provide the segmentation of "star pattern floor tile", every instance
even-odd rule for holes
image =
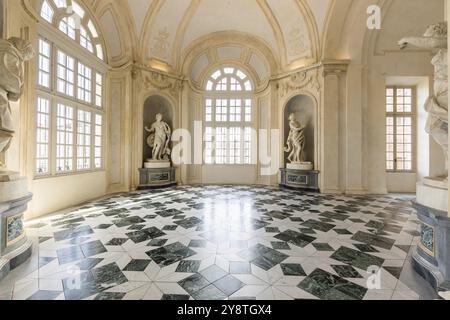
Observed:
[[[329,299],[422,298],[428,287],[418,287],[419,281],[407,282],[413,275],[404,276],[411,251],[418,242],[419,226],[408,196],[350,196],[303,193],[267,187],[247,186],[182,186],[169,189],[133,192],[117,195],[76,208],[26,223],[27,231],[34,244],[33,257],[0,283],[0,292],[10,292],[10,299],[46,300],[77,299],[117,300],[124,299],[201,300],[244,299],[249,300],[272,299]],[[381,279],[378,290],[369,290],[367,284],[374,268],[380,271]]]

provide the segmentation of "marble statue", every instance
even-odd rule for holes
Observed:
[[[306,127],[302,125],[299,121],[296,120],[295,114],[290,114],[289,119],[290,132],[286,143],[287,147],[285,148],[285,152],[289,153],[288,160],[292,163],[301,163],[305,162],[305,148],[306,144],[304,131]]]
[[[426,132],[431,135],[434,139],[443,149],[446,160],[446,164],[448,164],[448,77],[447,38],[447,22],[443,22],[429,26],[425,33],[422,37],[406,37],[399,41],[399,45],[403,49],[409,46],[409,45],[424,49],[429,49],[437,52],[431,61],[434,67],[434,96],[429,97],[425,104],[425,109],[428,113],[428,117],[426,127]]]
[[[151,128],[145,127],[145,130],[150,133],[150,135],[147,140],[149,147],[152,148],[152,158],[148,161],[168,161],[171,153],[169,146],[172,132],[170,126],[166,122],[162,121],[163,119],[162,114],[156,114],[156,121],[152,124]]]
[[[2,159],[10,145],[15,132],[14,130],[10,106],[10,102],[15,102],[19,100],[22,94],[24,83],[24,62],[33,58],[35,53],[29,41],[14,37],[7,40],[0,38],[0,171],[6,169]]]

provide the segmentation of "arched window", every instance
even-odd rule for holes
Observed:
[[[43,0],[40,13],[43,20],[39,29],[36,128],[36,175],[40,177],[83,172],[102,169],[104,164],[103,146],[104,114],[104,80],[107,67],[104,62],[102,42],[95,26],[87,11],[74,0]],[[62,36],[56,36],[60,31]],[[56,31],[51,30],[52,25]]]
[[[251,164],[252,158],[252,136],[253,120],[252,99],[253,85],[246,73],[239,69],[231,66],[228,66],[215,70],[206,82],[206,92],[204,113],[205,129],[205,164],[232,165],[240,165]]]
[[[85,49],[94,54],[100,59],[104,60],[104,51],[96,27],[84,9],[74,0],[44,0],[42,4],[40,14],[43,19],[54,26],[73,40],[74,40]]]

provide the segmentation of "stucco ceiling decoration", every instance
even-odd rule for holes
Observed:
[[[138,57],[145,63],[156,61],[165,64],[171,69],[176,70],[183,64],[182,58],[193,44],[210,34],[222,32],[235,32],[251,35],[266,45],[270,49],[282,68],[286,69],[291,65],[307,64],[317,60],[321,34],[325,24],[326,16],[332,0],[158,0],[126,0],[138,44]]]

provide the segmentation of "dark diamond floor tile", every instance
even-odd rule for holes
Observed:
[[[346,229],[333,229],[333,231],[334,231],[339,235],[352,235],[352,233]]]
[[[228,296],[230,296],[246,285],[231,275],[229,275],[213,283],[213,285]]]
[[[329,244],[325,243],[314,243],[312,244],[317,251],[329,252],[330,251],[334,252],[335,251]]]
[[[207,300],[216,300],[214,301],[221,300],[225,300],[228,296],[220,290],[215,286],[211,284],[211,285],[208,286],[192,294],[192,297],[196,300],[204,301]]]
[[[271,244],[273,248],[273,249],[278,250],[291,250],[291,249],[288,244],[289,243],[283,242],[271,242]]]
[[[303,268],[300,264],[282,264],[280,265],[284,275],[287,276],[306,276],[306,273]]]
[[[135,224],[137,225],[132,225],[128,228],[126,229],[129,230],[141,230],[145,228],[145,225]]]
[[[205,240],[191,240],[189,244],[189,247],[194,248],[203,248],[207,246],[207,241]]]
[[[138,243],[161,237],[166,235],[167,234],[163,232],[155,227],[150,228],[138,231],[132,232],[126,234],[133,242]]]
[[[156,247],[161,247],[165,245],[167,243],[168,239],[154,239],[150,241],[147,245],[147,246]]]
[[[303,223],[302,222],[302,226],[316,230],[324,232],[328,232],[329,231],[335,227],[335,225],[311,219]]]
[[[92,242],[91,242],[83,244],[80,246],[82,251],[83,251],[84,256],[88,258],[108,251],[106,249],[104,246],[101,241],[94,241]]]
[[[82,271],[91,270],[101,262],[104,260],[101,258],[87,258],[89,259],[85,259],[80,262],[76,264]]]
[[[369,245],[365,244],[353,244],[359,251],[367,253],[378,253],[379,251],[373,247]]]
[[[203,276],[199,274],[195,274],[177,283],[187,292],[192,295],[194,293],[210,285],[210,282],[206,280]]]
[[[126,293],[105,292],[104,292],[102,292],[97,295],[94,300],[103,300],[108,301],[121,300],[125,297]]]
[[[351,282],[320,269],[316,269],[297,286],[301,289],[323,300],[362,300],[367,292],[367,289]]]
[[[113,224],[101,224],[96,227],[95,228],[95,229],[104,230],[105,230],[111,227]]]
[[[177,221],[174,223],[184,228],[185,229],[190,229],[198,226],[204,223],[203,222],[203,221],[196,217],[193,217],[178,221]]]
[[[122,245],[130,239],[127,238],[114,238],[107,243],[105,244],[108,246],[120,246]]]
[[[133,225],[138,224],[144,223],[145,221],[145,220],[137,216],[132,216],[134,217],[129,217],[122,219],[113,220],[113,223],[119,228]]]
[[[357,270],[356,271],[353,267],[346,265],[332,265],[332,267],[339,276],[343,278],[362,278],[362,277]]]
[[[176,270],[176,272],[183,273],[197,273],[200,267],[201,263],[201,261],[197,261],[183,260],[185,261],[181,261]]]
[[[230,273],[233,274],[251,274],[251,268],[250,263],[246,262],[230,262]]]
[[[344,214],[333,212],[325,212],[319,215],[322,217],[324,217],[329,218],[334,220],[343,221],[344,221],[349,218],[349,216]]]
[[[123,271],[140,272],[144,272],[147,267],[150,264],[151,260],[145,260],[137,259],[133,259],[123,270]]]
[[[316,240],[316,238],[305,234],[290,230],[288,230],[275,236],[276,239],[293,244],[302,248],[306,247],[309,244],[315,240]]]
[[[365,253],[358,251],[345,247],[341,247],[330,257],[336,260],[353,266],[363,270],[368,270],[368,268],[372,266],[376,266],[381,267],[384,262],[384,259]]]
[[[359,231],[351,239],[355,241],[361,242],[373,246],[378,247],[389,250],[391,249],[395,242],[395,240],[391,239],[385,237],[377,236],[364,232]]]
[[[268,233],[278,233],[280,232],[279,228],[267,227],[266,226],[265,231]]]
[[[162,229],[162,230],[167,231],[174,231],[179,227],[175,225],[167,225],[169,226],[164,226]]]
[[[228,273],[226,272],[222,269],[215,265],[213,265],[203,270],[199,273],[207,280],[212,283],[226,276]]]
[[[61,265],[62,265],[70,263],[76,261],[81,260],[85,258],[83,252],[79,246],[74,246],[66,248],[57,250],[57,254],[60,266]]]
[[[180,261],[188,258],[196,254],[196,252],[183,245],[180,243],[176,243],[170,245],[153,250],[146,252],[147,255],[156,263],[161,267],[165,267]]]
[[[89,226],[84,226],[73,229],[71,229],[59,231],[54,233],[54,238],[57,242],[61,241],[85,236],[90,235],[94,233],[91,227]]]

